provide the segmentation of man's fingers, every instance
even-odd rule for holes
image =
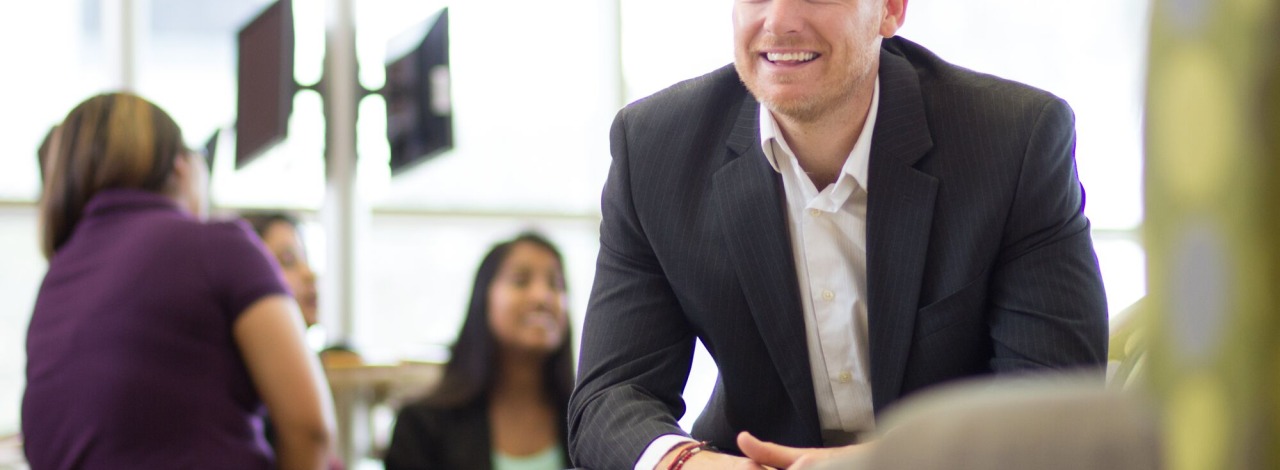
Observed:
[[[791,466],[805,454],[802,450],[759,440],[749,433],[744,431],[739,433],[737,440],[739,448],[746,457],[759,464],[776,468],[783,468]]]

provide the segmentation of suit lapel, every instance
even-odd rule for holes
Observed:
[[[783,205],[785,200],[780,175],[771,168],[762,151],[759,138],[758,103],[748,92],[739,110],[738,118],[727,142],[728,149],[727,162],[714,174],[712,197],[724,231],[724,238],[754,320],[793,404],[807,423],[806,429],[818,430],[816,406],[810,372],[803,317],[787,218]]]
[[[877,411],[899,395],[913,334],[937,187],[937,179],[912,167],[932,146],[918,77],[913,67],[903,58],[882,50],[880,68],[881,96],[876,125],[873,133],[869,167],[867,227],[868,315],[873,401]]]

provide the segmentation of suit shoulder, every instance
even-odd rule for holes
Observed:
[[[888,53],[900,56],[910,62],[920,79],[921,87],[927,101],[960,101],[953,108],[965,108],[971,111],[984,111],[1023,116],[1029,113],[1035,114],[1049,106],[1055,106],[1070,111],[1064,100],[1047,91],[1019,82],[994,75],[975,71],[946,61],[922,46],[904,38],[895,37],[885,40],[884,49]]]

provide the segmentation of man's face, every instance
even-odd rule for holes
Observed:
[[[894,25],[887,32],[891,35],[896,29],[896,19],[886,20],[886,0],[736,0],[733,12],[735,35],[735,66],[742,80],[755,97],[775,113],[803,122],[810,122],[847,103],[860,88],[869,87],[877,74],[881,36],[887,25]]]

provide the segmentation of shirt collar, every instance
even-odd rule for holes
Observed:
[[[84,210],[85,217],[95,216],[118,211],[145,210],[153,209],[170,210],[181,212],[178,203],[171,198],[155,192],[136,189],[113,188],[101,190],[88,201]]]
[[[841,171],[855,179],[864,190],[868,190],[868,173],[872,134],[877,120],[880,94],[880,80],[878,76],[874,83],[872,100],[868,114],[857,140]],[[765,106],[761,104],[759,108],[759,118],[760,140],[767,161],[775,171],[781,171],[773,150],[774,146],[769,144],[774,140],[778,147],[789,155],[794,155],[782,134],[777,122]]]

